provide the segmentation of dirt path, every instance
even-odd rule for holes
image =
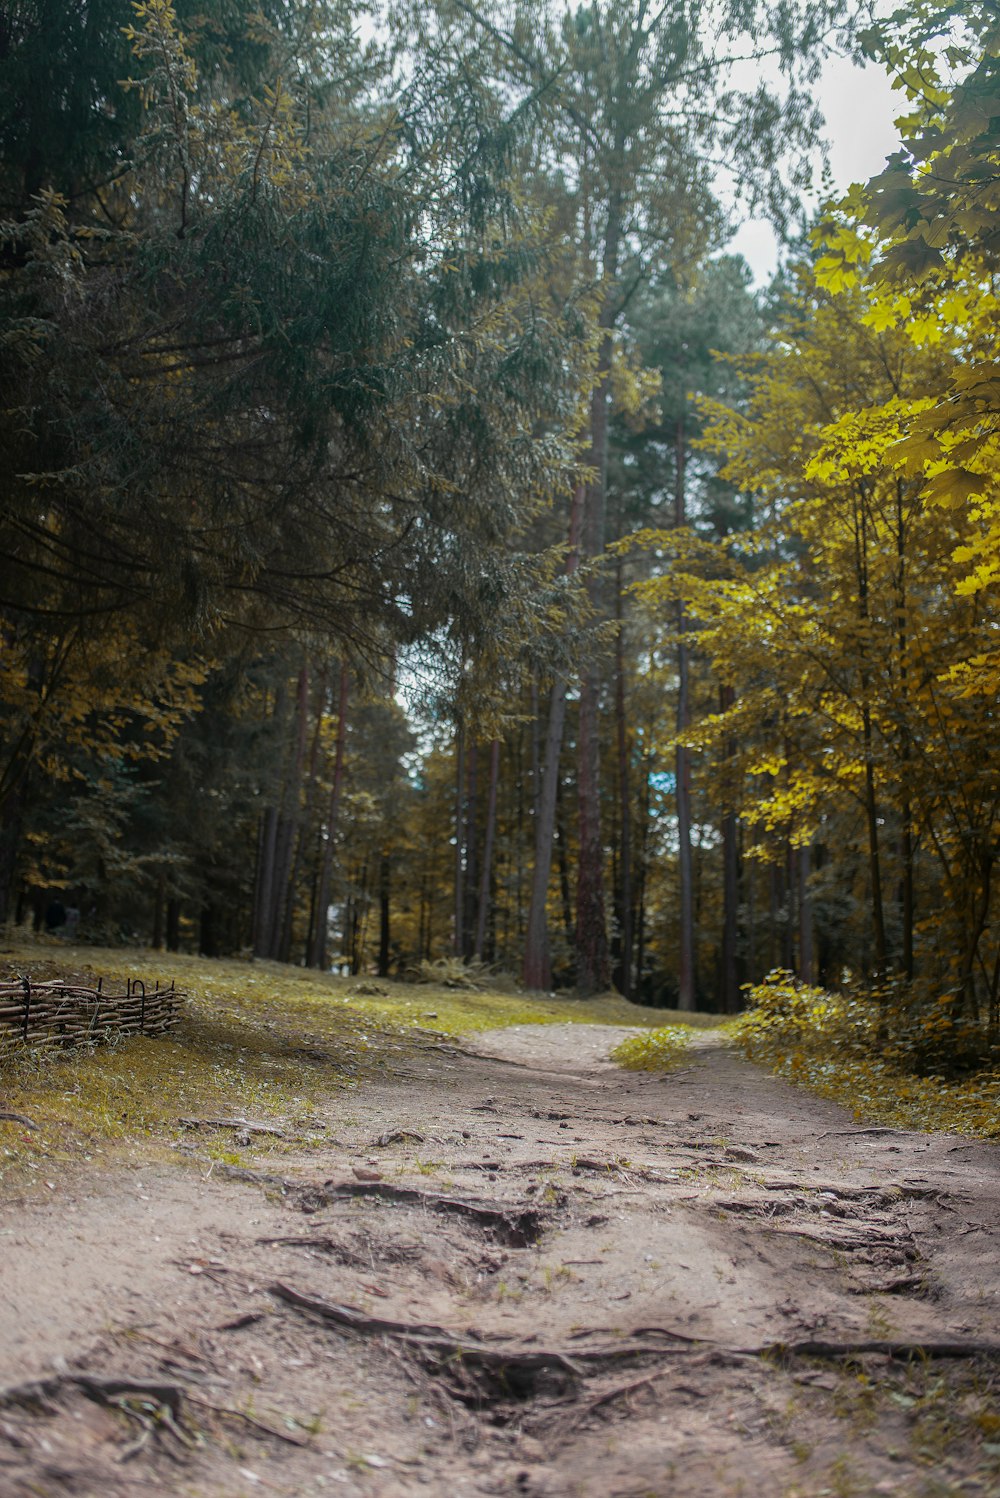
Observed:
[[[700,1035],[687,1066],[665,1078],[620,1072],[606,1058],[621,1033],[605,1027],[531,1026],[479,1035],[464,1048],[413,1049],[387,1078],[329,1109],[320,1145],[249,1174],[209,1166],[196,1145],[179,1164],[56,1179],[2,1211],[0,1297],[0,1498],[57,1495],[342,1495],[395,1498],[417,1494],[666,1498],[670,1495],[993,1494],[1000,1492],[1000,1148],[953,1137],[858,1129],[841,1109],[773,1079]]]

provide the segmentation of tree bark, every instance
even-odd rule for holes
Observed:
[[[274,805],[268,805],[263,811],[259,825],[253,948],[255,957],[262,958],[270,956],[270,932],[273,898],[278,813]]]
[[[328,964],[327,940],[328,936],[328,916],[335,842],[338,826],[338,814],[343,780],[346,737],[346,723],[349,687],[349,674],[346,661],[341,661],[338,700],[338,718],[334,767],[326,823],[326,840],[323,847],[318,883],[312,947],[309,966],[325,970]]]
[[[168,951],[175,952],[179,950],[180,940],[180,922],[181,910],[180,901],[176,898],[170,898],[167,903],[166,922],[166,946]]]
[[[524,955],[523,979],[526,989],[547,990],[551,988],[551,958],[547,918],[547,902],[553,850],[556,812],[556,797],[566,704],[566,681],[560,677],[552,686],[541,785],[535,831],[535,848]]]
[[[737,952],[739,932],[739,857],[737,816],[731,805],[722,815],[723,899],[723,917],[720,996],[723,1013],[736,1013],[740,1007],[739,964]],[[735,698],[735,690],[731,685],[725,684],[720,687],[720,710],[724,713],[731,707]],[[727,740],[725,754],[727,760],[734,759],[737,745],[731,740]],[[727,782],[725,794],[728,800],[731,795],[731,789]]]
[[[464,724],[461,720],[457,723],[455,749],[454,815],[455,836],[453,900],[454,904],[452,952],[458,958],[463,957],[465,910],[465,852],[463,844],[466,830],[465,807],[465,737]]]
[[[634,993],[638,1002],[643,1002],[647,996],[644,984],[646,930],[647,923],[645,906],[647,883],[650,820],[650,777],[651,757],[648,751],[643,760],[642,790],[640,800],[640,838],[637,853],[637,878],[635,931],[636,935],[635,982]]]
[[[814,930],[812,898],[808,882],[812,861],[810,845],[802,845],[797,850],[798,914],[799,944],[798,977],[803,983],[811,985],[815,982]]]
[[[692,1011],[696,1002],[696,958],[694,928],[694,887],[692,833],[690,756],[686,747],[678,742],[675,758],[676,799],[678,830],[679,961],[678,976],[678,1009]],[[678,686],[676,724],[678,735],[683,734],[690,725],[690,706],[689,655],[685,636],[687,627],[683,600],[677,600],[677,658]],[[675,526],[680,529],[686,524],[685,465],[685,441],[684,420],[682,415],[678,420],[675,438],[676,463]]]
[[[616,639],[615,672],[615,701],[617,757],[618,761],[619,830],[618,891],[619,959],[615,979],[616,987],[629,1000],[633,995],[633,880],[631,834],[632,815],[630,777],[630,753],[628,741],[626,706],[622,563],[619,558],[616,580],[616,612],[618,627]]]
[[[306,776],[305,804],[300,813],[293,858],[286,886],[279,959],[286,962],[290,960],[294,936],[294,923],[296,896],[305,863],[308,842],[313,833],[318,787],[318,761],[323,715],[327,686],[327,670],[324,663],[320,671],[314,724]],[[311,945],[312,921],[310,920],[305,949],[307,960]]]
[[[151,944],[153,950],[162,950],[164,942],[165,876],[161,871],[157,877],[154,899],[153,922]]]
[[[491,741],[489,781],[485,830],[478,904],[474,957],[483,960],[490,903],[491,884],[496,822],[500,760],[500,740],[496,737]]]
[[[464,918],[463,924],[462,955],[467,960],[472,956],[475,944],[475,935],[477,927],[478,865],[477,834],[476,820],[477,814],[477,786],[478,746],[472,738],[467,748],[465,831]]]
[[[567,681],[561,676],[554,681],[551,692],[544,754],[538,791],[534,833],[534,857],[524,950],[523,981],[527,989],[548,990],[551,986],[551,959],[547,921],[547,903],[555,830],[557,793],[566,706]],[[580,540],[584,501],[583,487],[578,485],[571,505],[566,573],[571,576],[579,566]]]
[[[296,737],[295,748],[284,777],[276,835],[272,897],[268,923],[268,956],[278,960],[281,956],[289,891],[295,846],[296,826],[301,814],[302,785],[305,762],[308,720],[308,662],[303,660],[298,677],[296,693]]]
[[[387,854],[383,852],[380,862],[379,884],[380,928],[377,972],[379,977],[387,977],[389,973],[391,948],[390,939],[390,861]]]
[[[609,987],[610,971],[604,899],[604,852],[601,833],[600,760],[600,676],[596,663],[589,664],[582,673],[579,705],[578,768],[579,833],[576,928],[576,989],[584,997]],[[601,265],[606,290],[598,322],[602,330],[597,362],[596,379],[590,406],[590,465],[595,477],[585,488],[581,536],[582,554],[589,560],[601,558],[605,545],[609,418],[611,401],[610,378],[612,365],[614,330],[620,310],[616,299],[624,210],[621,185],[610,183]],[[619,130],[609,159],[623,165],[626,152],[626,137]],[[595,571],[588,582],[588,593],[596,613],[600,614],[600,585]]]

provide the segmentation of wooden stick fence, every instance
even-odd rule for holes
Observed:
[[[124,994],[105,993],[100,978],[95,988],[57,981],[34,983],[27,977],[0,984],[0,1058],[23,1047],[66,1049],[106,1042],[113,1037],[136,1034],[163,1035],[180,1021],[185,994],[173,984],[162,989],[158,981],[149,993],[143,980],[127,980]]]

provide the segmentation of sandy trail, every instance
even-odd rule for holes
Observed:
[[[624,1073],[607,1060],[620,1030],[560,1025],[489,1032],[458,1046],[416,1047],[381,1080],[329,1105],[324,1144],[235,1178],[194,1152],[171,1167],[64,1175],[2,1210],[0,1498],[66,1494],[315,1495],[509,1494],[619,1498],[746,1494],[988,1494],[1000,1492],[1000,1265],[1000,1148],[949,1136],[859,1129],[842,1109],[769,1077],[700,1033],[683,1068],[667,1077]],[[155,1391],[78,1381],[78,1374],[157,1383]]]

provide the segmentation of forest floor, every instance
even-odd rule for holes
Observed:
[[[308,1127],[289,1128],[276,1106],[250,1114],[240,1089],[219,1083],[212,1120],[189,1126],[167,1147],[132,1136],[127,1148],[53,1154],[5,1177],[0,1198],[0,1498],[283,1495],[406,1498],[420,1494],[587,1498],[668,1498],[672,1495],[997,1495],[1000,1481],[1000,1147],[984,1141],[860,1126],[841,1107],[774,1078],[735,1055],[717,1031],[698,1031],[680,1069],[661,1075],[622,1071],[607,1058],[629,1028],[527,1023],[454,1039],[411,1030],[374,1036],[378,1062],[349,1092],[322,1083],[332,1057],[314,1037],[299,1037],[296,1066],[310,1073]]]

